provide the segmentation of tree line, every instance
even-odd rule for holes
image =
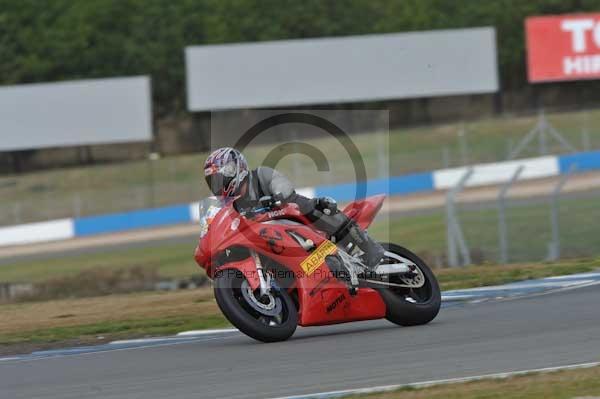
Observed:
[[[154,108],[158,117],[175,114],[185,110],[185,87],[184,46],[193,45],[333,36],[486,26],[495,26],[497,30],[501,82],[504,89],[517,89],[526,85],[524,19],[531,15],[592,11],[600,11],[600,0],[309,0],[0,0],[0,85],[145,74],[152,75]]]

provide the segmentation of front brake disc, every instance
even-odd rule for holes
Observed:
[[[271,292],[261,298],[257,298],[252,289],[246,280],[244,280],[241,285],[241,292],[243,297],[250,306],[255,310],[261,314],[272,317],[280,314],[282,310],[282,304],[281,299],[273,296]],[[262,298],[264,302],[260,300]]]

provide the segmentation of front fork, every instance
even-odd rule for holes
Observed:
[[[268,295],[270,291],[272,283],[270,274],[264,271],[260,257],[258,253],[254,250],[250,250],[250,253],[255,263],[256,268],[259,281],[259,287],[261,296]]]

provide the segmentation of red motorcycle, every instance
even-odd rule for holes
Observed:
[[[374,271],[366,268],[360,258],[362,251],[351,245],[341,249],[323,233],[315,229],[295,204],[283,204],[270,198],[261,198],[259,207],[241,211],[236,210],[235,199],[211,197],[200,202],[201,237],[195,252],[195,260],[213,280],[216,302],[226,318],[243,333],[259,341],[270,342],[286,340],[293,334],[297,326],[313,326],[383,318],[402,326],[426,324],[435,318],[439,311],[441,298],[438,282],[429,267],[417,256],[403,247],[392,244],[383,244],[386,250],[384,258]],[[364,229],[370,225],[383,203],[385,196],[379,195],[351,203],[343,211]]]

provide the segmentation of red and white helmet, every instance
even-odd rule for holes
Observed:
[[[241,152],[233,148],[225,147],[214,151],[209,155],[204,164],[204,173],[206,181],[214,195],[231,197],[239,194],[239,190],[244,180],[249,172],[247,161]]]

